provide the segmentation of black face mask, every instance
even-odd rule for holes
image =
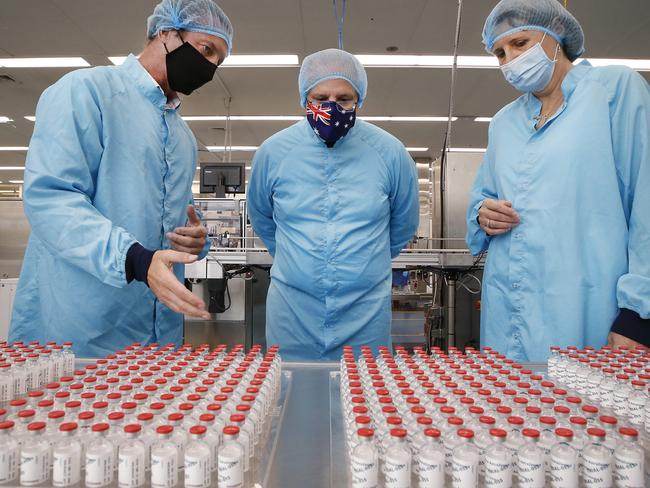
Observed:
[[[197,50],[189,42],[184,42],[182,45],[170,52],[164,43],[163,44],[167,52],[166,57],[167,80],[171,89],[182,94],[189,95],[195,90],[212,80],[217,69],[217,65],[209,61]]]

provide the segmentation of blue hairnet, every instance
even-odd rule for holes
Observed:
[[[333,79],[343,79],[349,82],[355,89],[358,95],[358,106],[361,107],[366,96],[367,88],[367,76],[364,67],[355,56],[345,51],[337,49],[328,49],[308,55],[302,62],[298,80],[302,106],[305,108],[308,92],[322,81]]]
[[[155,8],[153,14],[147,19],[147,36],[152,39],[160,30],[183,30],[208,34],[221,38],[226,42],[229,55],[232,50],[233,28],[229,19],[221,8],[211,0],[162,0]]]
[[[566,10],[557,0],[501,0],[495,7],[487,18],[483,31],[483,42],[490,55],[496,42],[503,37],[525,30],[536,30],[545,32],[563,46],[565,53],[572,62],[584,52],[584,34],[580,25],[573,15]]]

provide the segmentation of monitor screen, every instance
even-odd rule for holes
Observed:
[[[200,193],[213,193],[217,192],[224,193],[245,193],[244,179],[245,171],[245,163],[202,163],[200,167]]]

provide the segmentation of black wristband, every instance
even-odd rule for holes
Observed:
[[[647,347],[650,347],[650,319],[644,319],[639,316],[639,314],[628,309],[621,309],[618,316],[611,327],[611,331],[635,341]]]
[[[125,264],[126,278],[128,283],[134,280],[141,281],[148,285],[147,278],[148,270],[155,252],[147,249],[138,243],[134,243],[128,250]]]

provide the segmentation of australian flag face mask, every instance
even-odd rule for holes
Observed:
[[[340,139],[345,136],[354,125],[356,118],[356,105],[349,109],[343,109],[337,102],[331,101],[318,102],[314,101],[309,101],[306,108],[307,120],[317,136],[330,148]]]

